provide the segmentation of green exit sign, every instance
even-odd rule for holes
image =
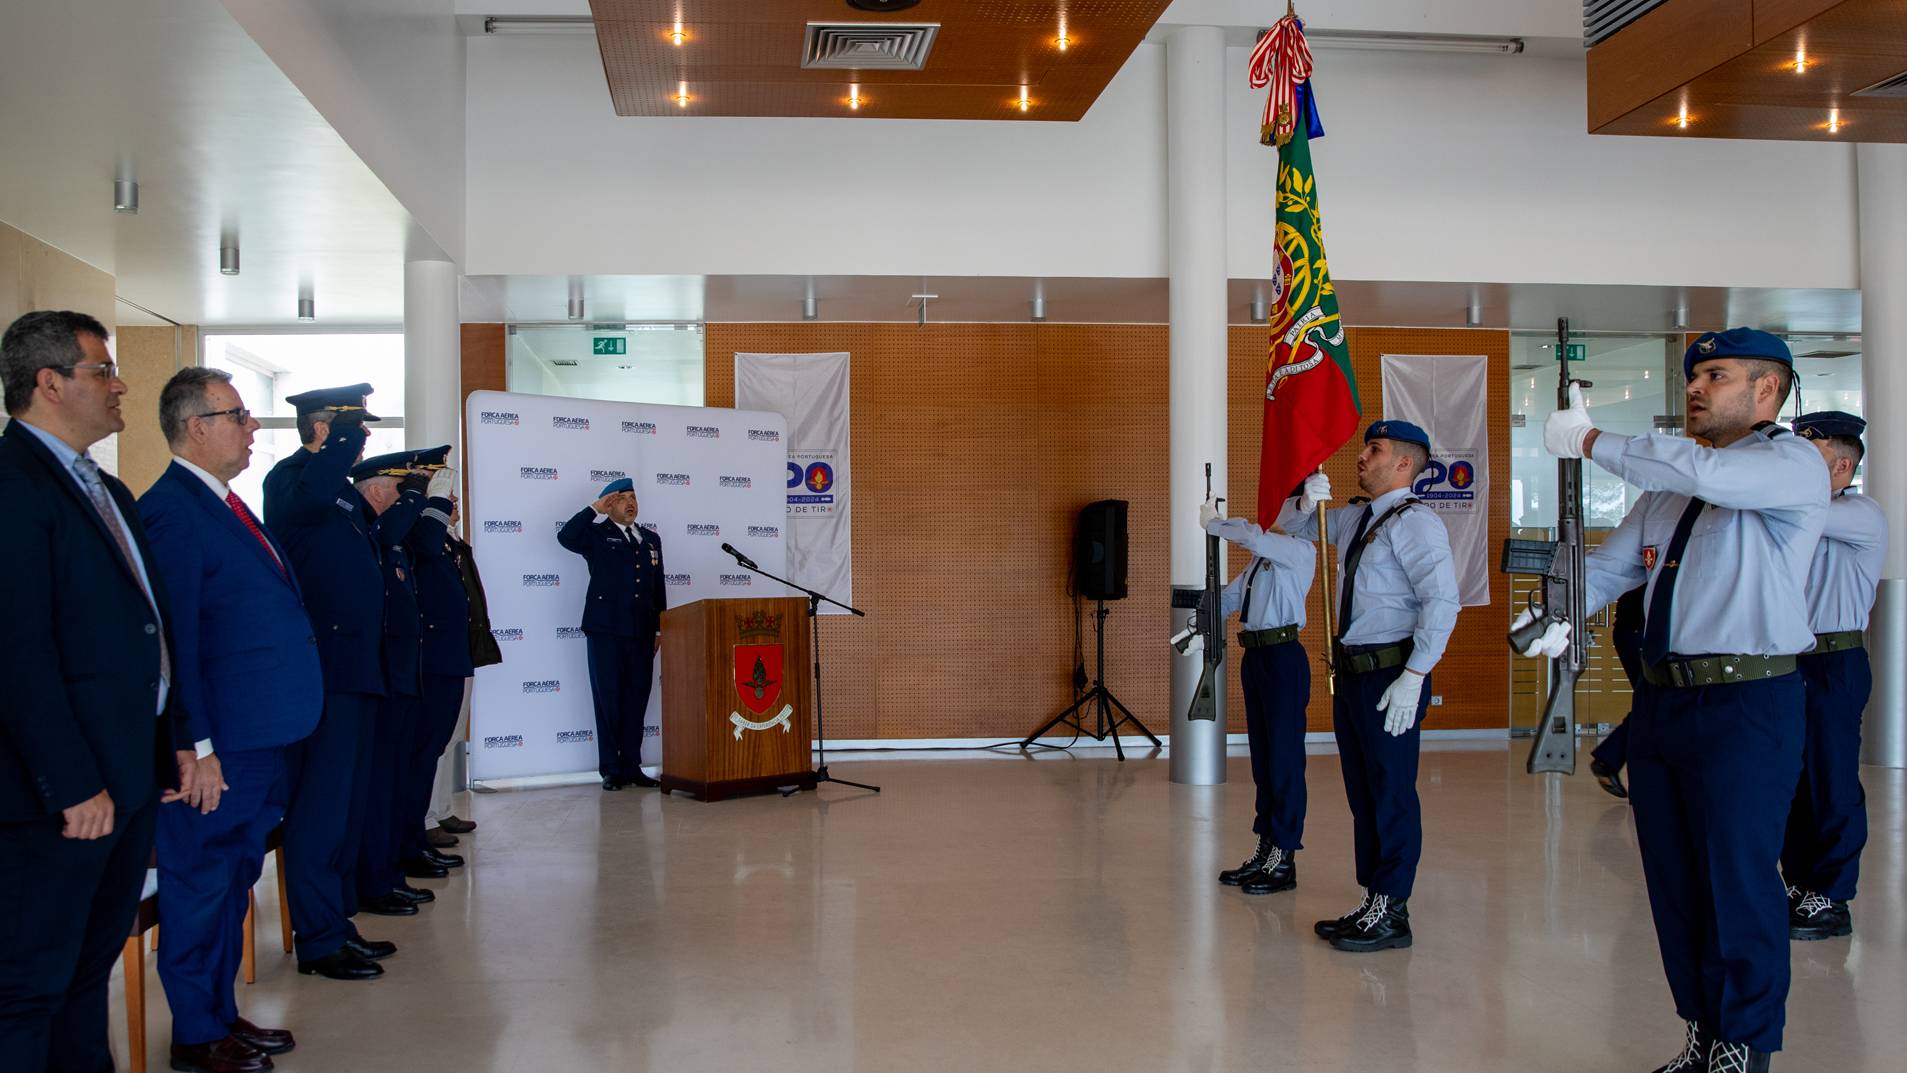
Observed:
[[[592,342],[592,354],[596,356],[623,355],[627,354],[627,339],[623,337],[593,337]]]
[[[1566,361],[1583,361],[1587,358],[1586,344],[1573,344],[1565,344]]]

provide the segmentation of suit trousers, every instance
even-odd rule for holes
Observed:
[[[1256,797],[1254,834],[1269,837],[1274,845],[1291,853],[1300,849],[1307,804],[1305,737],[1312,674],[1303,644],[1295,640],[1281,645],[1245,649],[1241,661],[1241,679],[1246,710],[1246,725]]]
[[[1782,857],[1782,871],[1788,883],[1840,902],[1855,897],[1861,855],[1868,835],[1864,790],[1859,775],[1863,713],[1872,690],[1872,674],[1868,654],[1863,647],[1798,657],[1798,664],[1806,689],[1806,719],[1802,773],[1788,822]]]
[[[1632,692],[1640,689],[1641,659],[1641,634],[1637,631],[1621,630],[1611,632],[1612,643]],[[1594,759],[1612,771],[1618,773],[1626,766],[1629,740],[1628,721],[1626,717],[1591,751]],[[1632,694],[1632,712],[1635,700]]]
[[[114,1068],[108,1041],[108,981],[133,925],[151,855],[157,806],[156,797],[128,811],[117,801],[112,834],[86,842],[62,837],[63,817],[0,825],[0,1054],[6,1070],[34,1073],[106,1073]]]
[[[428,848],[424,833],[439,761],[448,746],[459,719],[467,678],[426,673],[421,677],[422,695],[413,746],[400,782],[400,805],[396,812],[396,842],[400,859],[418,856]]]
[[[588,663],[594,705],[600,774],[605,778],[629,779],[640,771],[640,755],[643,742],[644,720],[652,685],[655,649],[655,635],[630,638],[596,633],[587,633]]]
[[[266,838],[283,818],[288,791],[283,747],[217,753],[227,787],[217,809],[207,815],[182,803],[167,804],[159,810],[156,850],[159,910],[163,934],[156,967],[173,1015],[173,1042],[182,1046],[223,1039],[238,1016],[234,988],[243,950],[243,926],[251,890],[262,870]]]
[[[1687,689],[1642,686],[1630,723],[1629,784],[1641,858],[1662,960],[1679,1017],[1701,1023],[1721,1040],[1772,1053],[1781,1047],[1790,974],[1787,900],[1777,865],[1803,754],[1805,689],[1799,672],[1772,679]]]
[[[1395,737],[1384,730],[1385,713],[1376,707],[1383,693],[1402,672],[1401,666],[1364,673],[1340,672],[1334,702],[1334,726],[1347,798],[1353,818],[1356,882],[1371,893],[1401,899],[1410,897],[1422,849],[1421,808],[1416,786],[1422,725],[1433,689],[1429,675],[1423,683],[1415,720],[1406,732]]]
[[[419,697],[394,694],[380,700],[370,736],[373,743],[369,759],[367,783],[362,800],[364,821],[356,875],[356,897],[361,901],[383,897],[402,884],[404,878],[399,868],[399,781],[408,771],[418,731]]]
[[[288,792],[285,843],[287,893],[300,961],[316,960],[334,952],[355,933],[348,919],[356,912],[355,871],[363,818],[355,800],[365,779],[361,775],[379,698],[365,693],[327,693],[319,726],[308,738],[287,747]]]

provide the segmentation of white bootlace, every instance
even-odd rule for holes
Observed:
[[[1284,850],[1274,847],[1266,857],[1260,868],[1261,871],[1269,872],[1278,868],[1284,860]]]
[[[1385,917],[1390,901],[1389,895],[1370,895],[1368,906],[1363,916],[1359,918],[1354,927],[1360,930],[1369,930]]]
[[[1661,1073],[1678,1073],[1685,1070],[1690,1071],[1700,1069],[1704,1058],[1701,1049],[1701,1030],[1695,1021],[1686,1022],[1686,1037],[1684,1049],[1670,1062],[1662,1068]]]
[[[1804,892],[1796,911],[1799,915],[1810,918],[1815,915],[1831,908],[1833,903],[1822,895],[1814,892]]]
[[[1711,1049],[1708,1067],[1709,1073],[1747,1073],[1750,1050],[1747,1044],[1731,1043],[1716,1041]]]

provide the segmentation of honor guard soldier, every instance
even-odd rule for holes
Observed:
[[[406,829],[400,816],[398,788],[414,754],[420,721],[422,626],[414,567],[406,544],[417,527],[435,528],[441,540],[443,523],[423,520],[424,509],[432,506],[447,520],[450,508],[448,499],[427,500],[429,474],[412,466],[417,453],[405,451],[368,458],[354,467],[350,474],[373,519],[372,534],[378,546],[384,586],[382,655],[388,689],[376,719],[364,832],[357,870],[358,908],[379,915],[415,915],[418,905],[435,899],[431,892],[408,886],[404,878],[443,878],[451,865],[420,859],[400,860],[399,842]]]
[[[1658,434],[1624,436],[1598,431],[1574,387],[1570,405],[1547,419],[1544,445],[1559,458],[1587,458],[1645,492],[1614,532],[1587,557],[1586,606],[1595,608],[1646,581],[1642,688],[1629,721],[1629,790],[1659,947],[1678,1014],[1688,1023],[1684,1049],[1657,1073],[1753,1073],[1768,1070],[1771,1051],[1779,1050],[1789,981],[1788,908],[1777,864],[1802,761],[1805,691],[1795,658],[1815,645],[1804,585],[1828,511],[1829,475],[1817,449],[1773,423],[1792,386],[1792,359],[1786,344],[1766,332],[1742,328],[1702,335],[1684,354],[1687,437]],[[1568,623],[1557,623],[1531,646],[1568,639]]]
[[[1410,493],[1412,483],[1430,459],[1430,441],[1424,430],[1410,422],[1387,420],[1369,425],[1357,464],[1359,486],[1372,499],[1329,511],[1330,533],[1339,550],[1338,635],[1332,643],[1335,672],[1334,725],[1348,802],[1354,818],[1356,876],[1365,893],[1358,907],[1341,917],[1317,922],[1314,931],[1340,950],[1360,953],[1412,945],[1407,905],[1422,850],[1421,810],[1416,788],[1421,723],[1429,705],[1428,678],[1444,651],[1460,609],[1447,530],[1441,520]],[[1329,482],[1314,474],[1301,496],[1287,501],[1279,525],[1294,537],[1316,539],[1319,502],[1329,498]]]
[[[287,892],[296,937],[298,972],[340,979],[364,979],[383,974],[374,962],[396,952],[394,943],[362,939],[349,918],[356,913],[356,865],[364,823],[362,797],[367,788],[374,719],[386,686],[381,662],[383,582],[368,511],[347,478],[367,442],[365,422],[379,419],[366,410],[367,383],[290,395],[303,449],[280,461],[263,482],[266,527],[279,540],[302,589],[319,651],[325,696],[317,730],[287,750],[289,793],[284,826]]]
[[[1317,552],[1310,543],[1262,528],[1243,518],[1223,519],[1213,499],[1201,506],[1201,527],[1208,533],[1245,548],[1254,556],[1247,568],[1223,589],[1221,615],[1239,614],[1242,681],[1252,773],[1256,790],[1255,851],[1241,866],[1219,873],[1221,884],[1238,886],[1245,894],[1262,895],[1293,889],[1296,885],[1294,854],[1300,849],[1306,806],[1304,736],[1312,673],[1299,633],[1306,624],[1306,600],[1315,576]],[[1328,483],[1317,477],[1318,489],[1328,496]]]
[[[629,785],[652,787],[660,784],[641,770],[640,761],[644,724],[659,637],[659,616],[667,606],[661,540],[636,524],[638,504],[632,479],[623,478],[605,485],[599,498],[572,516],[559,531],[557,540],[566,549],[586,558],[590,576],[581,625],[586,637],[603,790],[614,791]]]
[[[447,747],[458,723],[467,679],[474,673],[469,632],[470,610],[462,570],[452,552],[450,528],[456,507],[457,471],[447,465],[449,445],[415,452],[411,460],[416,470],[428,475],[426,505],[407,542],[413,564],[422,629],[419,731],[398,782],[399,859],[446,866],[462,857],[438,852],[426,839],[425,826],[439,759]]]
[[[1797,658],[1806,693],[1802,775],[1787,825],[1781,865],[1790,901],[1790,938],[1816,940],[1852,934],[1848,902],[1854,897],[1860,857],[1867,835],[1864,792],[1859,777],[1862,717],[1873,682],[1863,634],[1875,599],[1888,537],[1885,512],[1874,499],[1850,491],[1851,480],[1864,454],[1864,420],[1836,410],[1804,415],[1794,421],[1794,434],[1813,443],[1828,465],[1832,497],[1807,580],[1808,622],[1816,637],[1813,649]]]

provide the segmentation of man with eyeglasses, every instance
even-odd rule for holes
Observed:
[[[183,800],[201,809],[216,803],[216,790],[201,788],[172,671],[171,610],[131,493],[88,455],[89,447],[124,427],[119,401],[127,391],[106,348],[107,330],[96,318],[71,311],[34,311],[19,317],[0,337],[0,380],[11,421],[0,440],[0,559],[7,565],[6,614],[0,616],[0,678],[8,689],[0,713],[0,889],[13,893],[0,917],[0,1053],[8,1070],[111,1070],[107,1024],[108,981],[138,909],[160,804]]]
[[[287,564],[287,554],[228,484],[248,467],[258,425],[223,371],[193,366],[176,373],[161,391],[157,415],[174,461],[138,502],[159,572],[171,597],[174,677],[201,772],[222,774],[223,793],[214,812],[169,807],[160,811],[157,840],[158,899],[165,932],[157,967],[173,1016],[172,1068],[203,1073],[248,1073],[271,1068],[270,1055],[290,1051],[296,1042],[288,1031],[260,1027],[238,1015],[233,984],[240,964],[249,892],[260,876],[267,837],[283,818],[288,794],[285,749],[314,731],[323,706],[324,687],[315,638],[299,584]]]

